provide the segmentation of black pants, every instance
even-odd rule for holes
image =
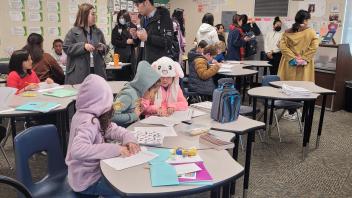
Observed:
[[[278,71],[278,69],[280,62],[282,54],[281,52],[277,52],[279,53],[274,53],[272,54],[273,58],[274,59],[269,59],[268,57],[269,63],[270,64],[272,65],[273,66],[269,68],[270,70],[270,75],[277,75]]]

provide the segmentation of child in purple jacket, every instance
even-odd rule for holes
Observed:
[[[72,119],[68,149],[66,159],[66,163],[68,167],[68,182],[72,189],[76,192],[87,195],[100,195],[104,197],[118,197],[117,193],[110,186],[101,174],[99,162],[104,159],[120,156],[128,156],[138,153],[140,149],[133,134],[128,131],[124,128],[118,126],[111,121],[113,113],[113,95],[110,87],[104,79],[97,75],[91,74],[85,78],[79,90],[76,105],[77,110]],[[122,144],[106,143],[106,139],[117,140]]]

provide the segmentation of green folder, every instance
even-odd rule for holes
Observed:
[[[167,163],[163,162],[159,162],[161,163],[155,163],[150,166],[150,168],[151,182],[153,187],[163,186],[178,185],[179,185],[179,183],[175,168],[171,165]]]
[[[43,95],[51,96],[60,98],[69,97],[77,95],[77,91],[76,90],[62,89],[56,89],[58,90],[54,90],[49,92],[44,93]]]

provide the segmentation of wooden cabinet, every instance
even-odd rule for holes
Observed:
[[[317,52],[315,59],[315,83],[319,86],[336,91],[336,95],[327,97],[327,108],[333,111],[337,111],[343,109],[345,104],[345,81],[352,80],[352,61],[349,44],[341,44],[339,45],[320,45]],[[320,97],[316,104],[319,105],[321,104]]]

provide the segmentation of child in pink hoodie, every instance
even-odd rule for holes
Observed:
[[[77,110],[72,119],[68,149],[65,161],[68,167],[68,180],[69,184],[74,191],[84,195],[100,195],[104,197],[119,197],[118,195],[101,174],[100,167],[100,160],[120,156],[129,156],[141,151],[133,134],[123,128],[110,121],[114,112],[113,105],[113,95],[110,87],[104,79],[97,75],[91,74],[86,77],[79,90],[76,105]],[[112,140],[118,140],[122,144],[108,143],[106,141],[107,139]],[[96,93],[99,89],[99,94]]]
[[[156,61],[152,63],[152,67],[161,75],[161,85],[159,90],[155,97],[154,101],[147,100],[143,100],[142,103],[144,107],[144,115],[148,116],[149,115],[169,116],[175,111],[187,110],[188,106],[188,102],[184,96],[181,88],[179,84],[179,78],[183,78],[184,74],[180,65],[180,64],[167,57],[161,57]]]

